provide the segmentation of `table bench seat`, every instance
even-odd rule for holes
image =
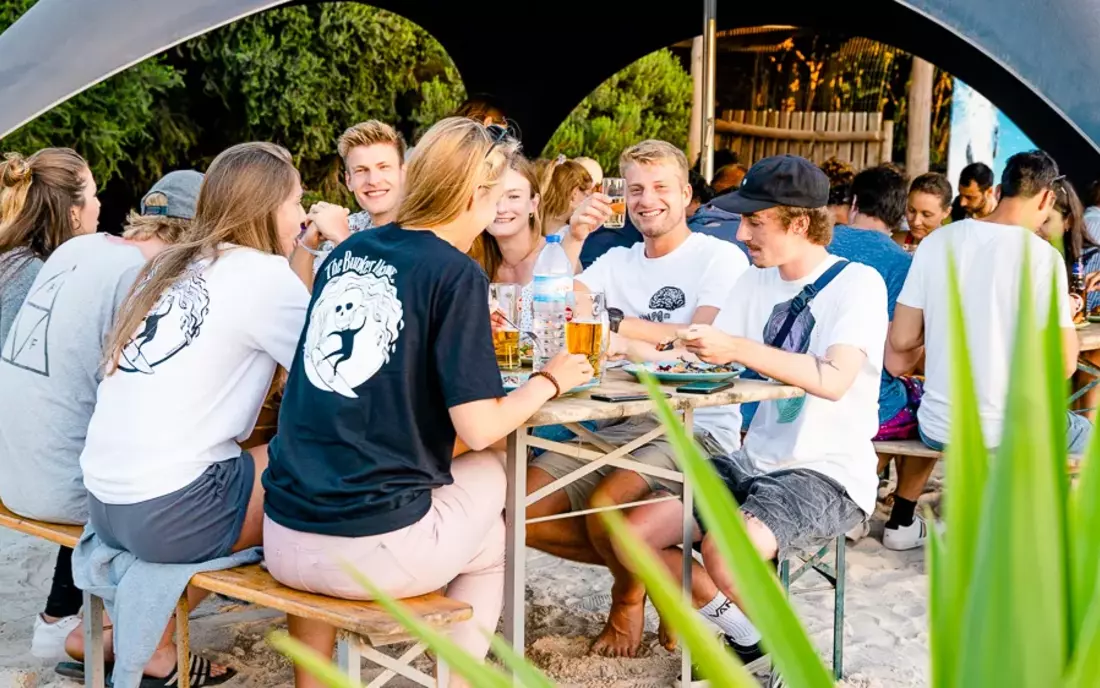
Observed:
[[[918,440],[900,440],[898,441],[877,441],[873,443],[876,452],[879,456],[890,457],[904,457],[908,456],[915,457],[942,459],[942,453],[928,447]],[[1068,457],[1067,464],[1067,470],[1070,475],[1076,475],[1079,470],[1080,462],[1084,456],[1080,454],[1073,454]]]
[[[258,564],[232,569],[196,574],[190,583],[201,589],[295,616],[322,621],[341,630],[339,651],[342,668],[359,681],[360,656],[365,656],[387,670],[371,684],[380,686],[398,674],[426,686],[434,685],[434,679],[408,666],[425,648],[419,644],[396,660],[372,649],[414,640],[397,621],[376,602],[343,600],[299,591],[282,585]],[[433,627],[440,629],[472,618],[472,608],[467,604],[449,598],[437,592],[401,601],[413,612]],[[61,546],[75,547],[83,530],[81,526],[54,524],[27,519],[14,514],[0,502],[0,527],[42,539]],[[177,645],[181,667],[189,666],[188,606],[182,598],[177,608]],[[98,672],[90,671],[86,673],[86,686],[102,685],[102,677],[93,676]],[[180,688],[188,688],[187,672],[181,671]],[[86,620],[99,617],[95,614],[86,614]]]

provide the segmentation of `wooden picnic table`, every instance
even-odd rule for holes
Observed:
[[[1100,349],[1100,323],[1091,323],[1091,322],[1077,329],[1081,351],[1090,351]]]
[[[1077,371],[1093,378],[1071,394],[1069,401],[1071,405],[1079,399],[1083,397],[1100,383],[1100,369],[1083,356],[1079,356],[1077,362]],[[1081,353],[1091,351],[1100,350],[1100,323],[1088,323],[1076,329],[1079,341],[1079,349]],[[1085,413],[1090,410],[1086,409],[1080,412]]]
[[[615,369],[607,372],[601,385],[595,389],[549,401],[523,426],[509,436],[507,455],[508,490],[506,506],[507,543],[506,554],[506,585],[504,607],[505,636],[514,649],[522,655],[525,649],[526,508],[547,494],[577,480],[601,466],[612,465],[683,483],[684,521],[685,543],[691,540],[693,518],[691,489],[680,473],[643,465],[632,460],[630,452],[664,434],[662,427],[620,447],[613,446],[578,424],[584,421],[604,421],[649,414],[656,409],[652,400],[611,403],[591,400],[592,393],[646,393],[645,387],[624,371]],[[682,415],[684,426],[691,432],[694,409],[802,396],[804,392],[799,388],[771,382],[737,379],[731,388],[709,395],[675,393],[674,385],[663,385],[662,390],[671,394],[667,402]],[[559,452],[590,462],[528,498],[526,486],[527,457],[530,446]],[[560,443],[530,436],[530,428],[565,424],[582,442]],[[684,548],[684,590],[690,592],[691,546]],[[690,656],[685,647],[683,651],[683,677],[691,677]],[[540,520],[579,516],[608,509],[590,509]],[[671,498],[663,497],[651,501],[662,501]]]

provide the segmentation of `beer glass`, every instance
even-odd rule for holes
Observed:
[[[604,293],[572,293],[570,300],[570,309],[567,314],[566,331],[566,345],[569,353],[585,355],[594,369],[594,379],[602,381],[603,366],[602,362],[609,345],[610,335],[609,319]]]
[[[606,177],[602,180],[601,187],[601,192],[611,198],[611,202],[612,214],[610,218],[603,226],[615,229],[624,227],[625,223],[626,206],[625,199],[625,180],[622,178],[616,178]]]
[[[495,353],[499,368],[506,371],[516,370],[521,367],[520,354],[520,333],[519,329],[521,288],[519,284],[495,283],[490,284],[489,297],[490,314],[499,320],[503,320],[499,327],[494,327],[493,338]]]

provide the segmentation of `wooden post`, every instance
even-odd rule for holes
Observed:
[[[912,63],[911,76],[908,95],[908,120],[906,166],[906,172],[912,178],[929,171],[931,135],[931,113],[933,89],[934,65],[914,55]]]
[[[713,163],[715,122],[716,58],[717,33],[716,28],[716,10],[717,0],[704,0],[704,17],[703,50],[704,70],[701,127],[702,140],[700,173],[709,183],[713,178]]]
[[[698,160],[702,147],[703,88],[704,70],[703,36],[693,38],[691,54],[691,73],[693,86],[692,105],[689,127],[689,159],[693,164]]]

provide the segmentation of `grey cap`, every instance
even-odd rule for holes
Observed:
[[[204,175],[192,170],[182,170],[168,173],[157,182],[141,200],[140,213],[144,215],[163,216],[188,220],[193,219]]]

